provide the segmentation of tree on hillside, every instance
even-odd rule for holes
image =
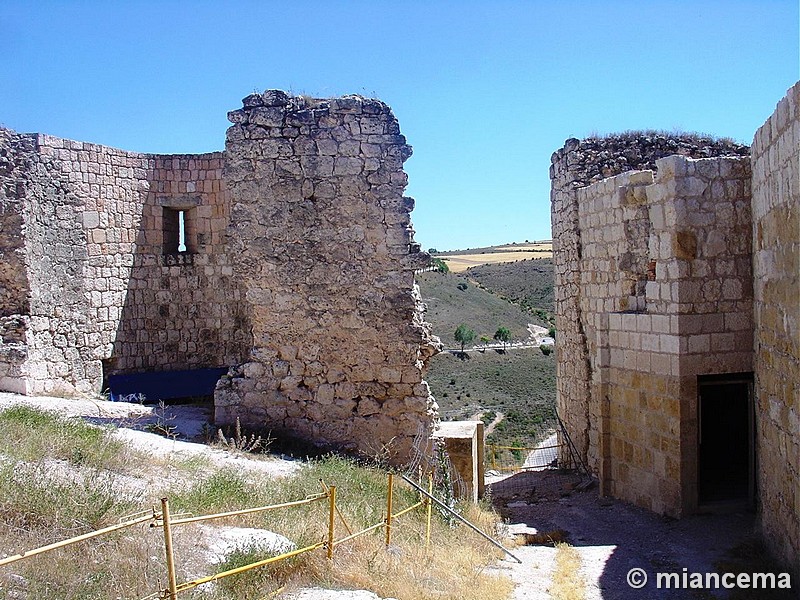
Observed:
[[[465,354],[465,345],[473,341],[476,335],[475,331],[469,328],[466,324],[462,323],[457,328],[454,334],[454,339],[461,344],[461,355],[464,356]]]
[[[494,339],[503,342],[503,353],[506,349],[506,343],[511,340],[511,333],[509,329],[501,326],[497,330],[494,335]]]
[[[484,335],[480,335],[480,341],[483,346],[484,347],[480,350],[482,353],[486,351],[485,350],[488,344],[491,340],[488,336]]]
[[[444,273],[449,273],[449,268],[445,261],[439,258],[433,256],[431,264],[437,272]]]

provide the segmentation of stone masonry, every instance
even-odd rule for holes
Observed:
[[[758,458],[757,481],[765,537],[779,554],[794,563],[800,572],[800,82],[791,89],[765,124],[756,132],[752,147],[753,180],[752,189],[755,344],[754,351],[757,423],[756,437]]]
[[[788,562],[797,561],[800,513],[797,472],[800,461],[800,419],[797,405],[800,376],[800,308],[798,284],[798,104],[798,83],[754,139],[752,160],[745,146],[693,136],[673,137],[655,134],[613,136],[607,139],[569,140],[553,157],[551,169],[557,328],[557,403],[559,412],[584,464],[599,478],[602,493],[619,497],[663,514],[679,516],[698,510],[699,386],[708,379],[754,375],[756,495],[765,529],[772,534],[773,545]]]
[[[99,393],[108,375],[218,367],[231,367],[215,396],[219,424],[241,417],[245,423],[285,430],[331,445],[366,452],[393,446],[401,460],[414,435],[431,427],[436,409],[423,378],[426,359],[437,349],[422,319],[412,273],[429,259],[414,242],[409,216],[414,200],[401,196],[407,182],[401,164],[412,153],[387,105],[355,96],[324,101],[289,97],[280,91],[247,96],[244,108],[233,113],[225,152],[196,155],[143,155],[39,134],[0,133],[0,389],[29,394],[71,395]]]
[[[247,423],[268,422],[279,428],[324,443],[372,454],[408,455],[415,435],[428,429],[435,407],[423,377],[425,362],[436,350],[420,314],[413,272],[430,261],[414,242],[409,216],[414,202],[401,194],[408,182],[401,165],[412,154],[390,109],[381,102],[352,96],[321,102],[272,92],[245,98],[243,108],[228,115],[234,125],[228,130],[226,178],[233,208],[232,223],[237,235],[230,235],[230,251],[236,255],[235,278],[241,282],[251,319],[254,346],[245,362],[220,381],[216,395],[216,421],[228,422],[238,415]]]

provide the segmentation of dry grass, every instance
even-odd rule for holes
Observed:
[[[67,422],[63,428],[54,420],[29,413],[0,414],[6,436],[22,445],[35,444],[46,453],[33,462],[28,450],[14,457],[8,446],[2,449],[0,480],[0,549],[9,554],[103,527],[138,510],[148,510],[153,497],[169,496],[173,514],[183,511],[200,514],[250,507],[302,498],[321,491],[320,478],[337,487],[338,504],[350,527],[356,531],[384,520],[387,474],[333,456],[307,464],[294,478],[266,479],[227,470],[207,474],[205,465],[172,463],[172,481],[190,481],[182,485],[163,480],[161,489],[153,486],[138,495],[121,494],[117,479],[133,478],[142,461],[104,432],[99,436],[86,432],[78,422]],[[486,573],[497,555],[494,548],[464,527],[452,527],[434,511],[431,547],[424,548],[424,512],[419,509],[396,520],[391,547],[385,548],[382,528],[338,547],[331,563],[320,550],[180,595],[183,599],[232,600],[261,597],[284,586],[289,589],[308,584],[341,588],[366,589],[402,600],[420,600],[424,598],[500,600],[509,596],[512,583]],[[0,568],[0,597],[49,600],[141,598],[165,588],[163,532],[145,524]],[[285,535],[300,547],[325,539],[328,502],[319,502],[302,507],[216,522],[212,525],[261,528]],[[245,546],[231,550],[221,565],[210,565],[198,524],[175,526],[175,554],[179,583],[269,556],[269,551]],[[496,515],[469,505],[463,511],[489,533],[495,531]],[[395,485],[395,511],[415,503],[418,495],[401,483]],[[58,444],[39,444],[44,431],[52,432],[54,426],[62,435]],[[67,449],[84,442],[83,451],[76,456]],[[48,468],[51,462],[70,465],[68,470]],[[343,526],[337,521],[337,538],[345,535]]]
[[[580,572],[581,561],[580,556],[575,548],[565,543],[556,544],[555,566],[549,591],[553,600],[584,600],[586,596],[586,582],[584,577]]]

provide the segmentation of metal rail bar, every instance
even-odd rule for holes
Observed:
[[[425,504],[425,501],[419,501],[419,502],[415,504],[392,515],[392,518],[395,519]]]
[[[201,585],[227,577],[238,574],[275,562],[289,558],[318,549],[326,545],[326,541],[317,543],[300,549],[243,566],[218,573],[214,575],[201,578],[188,582],[183,583],[177,586],[178,593],[192,589]]]
[[[385,527],[385,521],[382,521],[379,523],[362,530],[345,537],[338,540],[334,541],[333,545],[334,547],[340,544],[360,536],[364,534],[382,527]]]
[[[168,587],[166,591],[168,595],[169,600],[176,600],[177,596],[177,583],[174,559],[173,543],[171,529],[171,522],[168,498],[161,498],[162,507],[163,531],[165,546],[165,551],[166,563],[168,574]]]
[[[8,564],[46,552],[70,545],[78,542],[83,541],[148,521],[157,517],[154,513],[150,515],[141,517],[126,522],[111,526],[65,540],[20,553],[0,560],[0,566]]]
[[[321,500],[328,497],[328,493],[321,493],[302,500],[294,501],[280,504],[220,513],[172,520],[171,525],[177,525],[195,522],[218,519],[234,516],[249,514],[282,508],[304,505]],[[151,526],[156,527],[162,526],[157,522]]]
[[[337,505],[335,509],[338,516],[340,520],[349,534],[351,534],[352,530],[342,514],[340,510]],[[319,479],[320,483],[327,494],[330,488],[329,488],[322,478]]]
[[[485,533],[431,494],[430,494],[403,473],[401,477],[418,491],[431,499],[441,508],[451,514],[457,519],[466,525],[485,539],[500,549],[506,554],[522,565],[522,561],[501,544]]]

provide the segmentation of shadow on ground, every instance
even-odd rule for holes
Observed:
[[[562,537],[579,550],[587,583],[587,598],[607,600],[749,598],[769,599],[797,598],[797,583],[793,581],[794,593],[784,591],[772,594],[764,590],[736,590],[733,594],[723,589],[659,589],[656,584],[656,573],[694,573],[757,572],[769,569],[780,574],[780,567],[763,559],[763,550],[757,550],[755,514],[743,511],[724,514],[699,514],[678,520],[661,516],[620,501],[598,497],[597,487],[578,474],[551,470],[523,472],[491,484],[492,503],[508,523],[525,525],[538,535],[528,538],[536,543],[547,542],[548,536],[559,542]],[[643,569],[648,574],[648,583],[641,589],[635,589],[627,584],[628,572],[635,568]]]

